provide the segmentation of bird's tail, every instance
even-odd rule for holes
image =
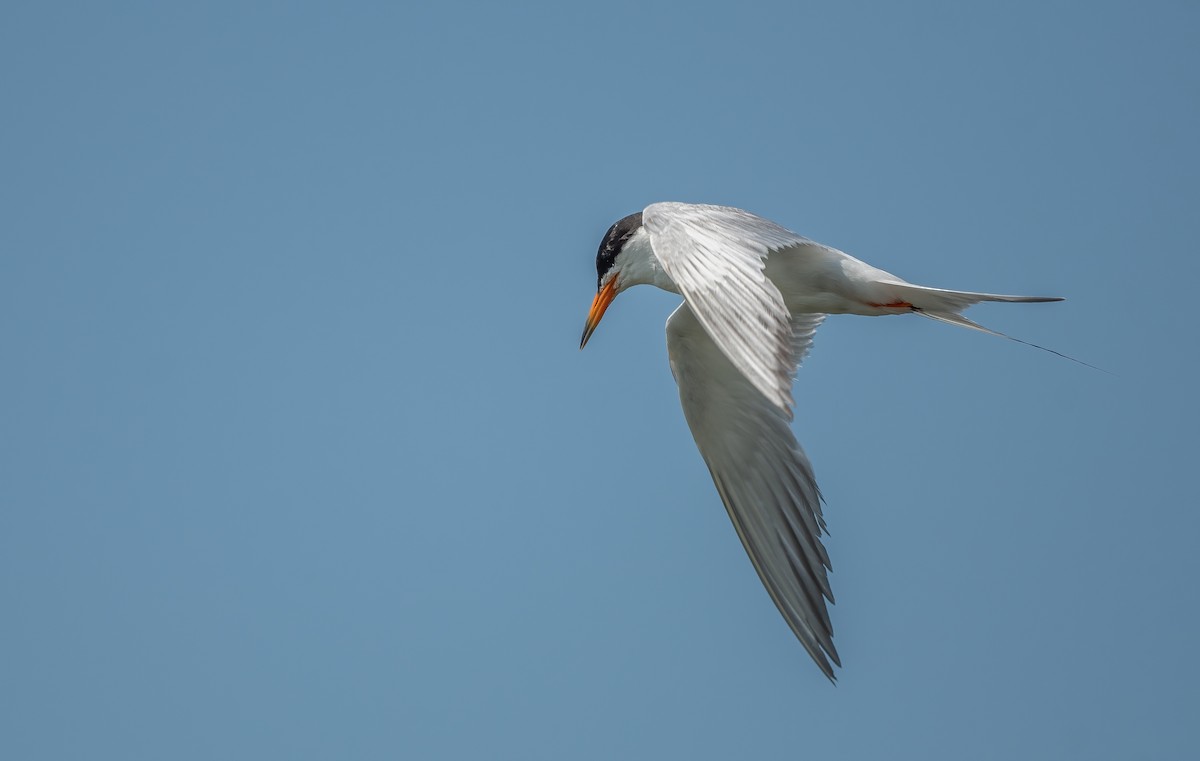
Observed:
[[[895,292],[906,302],[911,304],[914,312],[930,319],[978,331],[1026,345],[1103,372],[1109,372],[1054,350],[1016,338],[983,326],[963,316],[961,312],[969,306],[982,302],[1039,303],[1063,301],[1062,297],[1020,296],[967,292],[925,287],[906,283],[888,283],[889,292]]]
[[[956,315],[969,306],[982,302],[1036,303],[1046,302],[1055,302],[1065,300],[1059,297],[1025,296],[991,294],[948,290],[914,285],[909,283],[886,283],[890,293],[894,292],[922,312]],[[980,330],[982,328],[967,321],[972,326]]]

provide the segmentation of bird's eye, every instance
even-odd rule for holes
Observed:
[[[618,249],[607,246],[601,248],[596,261],[598,282],[597,287],[599,288],[604,276],[612,267],[615,261],[616,255]]]

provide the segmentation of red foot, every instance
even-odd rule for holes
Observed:
[[[877,308],[913,309],[913,305],[911,303],[904,301],[897,301],[891,303],[883,304],[867,302],[869,306]]]

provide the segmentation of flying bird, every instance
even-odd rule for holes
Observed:
[[[826,676],[835,680],[834,664],[841,667],[826,602],[835,601],[828,579],[831,563],[821,539],[826,530],[821,497],[810,462],[791,431],[793,379],[818,327],[828,314],[889,315],[914,314],[1008,338],[962,317],[963,309],[980,302],[1052,302],[1062,298],[1000,295],[947,290],[915,285],[835,249],[800,236],[768,220],[737,208],[669,202],[653,204],[612,224],[597,253],[597,292],[586,320],[580,348],[586,344],[617,294],[635,285],[649,284],[684,297],[666,323],[668,357],[687,423],[737,533],[767,591],[799,641]]]

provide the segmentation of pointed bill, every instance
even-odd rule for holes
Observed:
[[[616,278],[612,277],[600,290],[595,297],[586,321],[581,340],[580,349],[583,349],[598,325],[604,313],[615,297],[616,291],[615,286]]]

